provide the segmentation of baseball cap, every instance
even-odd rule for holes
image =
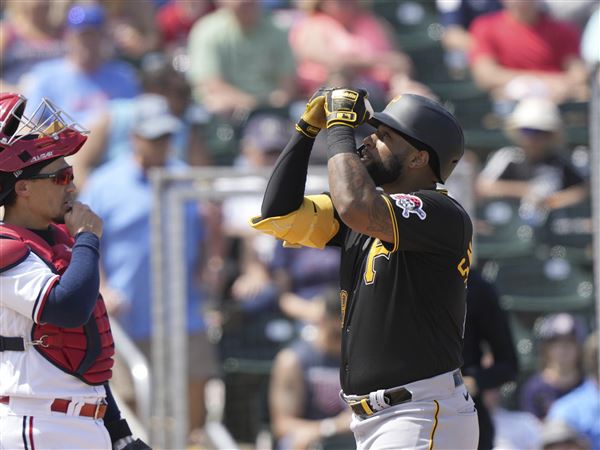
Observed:
[[[105,10],[101,5],[93,3],[94,4],[82,4],[76,5],[70,8],[67,15],[67,28],[74,30],[83,30],[89,28],[101,27],[105,23],[106,15]]]
[[[507,120],[507,127],[510,129],[531,129],[552,132],[560,130],[562,126],[562,121],[559,110],[556,104],[547,98],[535,97],[523,99],[515,108]]]
[[[171,113],[168,103],[165,97],[155,94],[142,94],[135,99],[133,118],[134,125],[132,129],[133,133],[145,139],[153,140],[168,134],[172,134],[178,132],[182,126],[181,121]]]
[[[243,145],[250,145],[262,151],[283,150],[287,144],[291,136],[291,123],[283,117],[271,114],[258,114],[250,118],[243,131],[242,140]]]
[[[585,327],[580,319],[568,313],[560,313],[544,316],[537,320],[533,327],[539,340],[549,340],[560,337],[566,337],[571,336],[576,338],[580,341],[584,340],[585,331]]]

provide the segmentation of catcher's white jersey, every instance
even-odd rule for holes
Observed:
[[[105,390],[103,386],[90,386],[73,376],[62,371],[49,362],[30,345],[26,345],[25,351],[0,351],[0,396],[39,398],[43,399],[56,398],[85,398],[90,402],[95,403],[97,399],[105,397]],[[26,343],[31,342],[31,332],[34,321],[39,324],[42,309],[50,290],[58,278],[38,256],[32,252],[22,263],[0,274],[0,335],[7,337],[22,337]]]

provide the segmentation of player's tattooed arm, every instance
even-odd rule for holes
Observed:
[[[346,225],[355,231],[377,238],[384,242],[395,243],[395,234],[390,207],[375,185],[360,159],[355,153],[342,153],[329,158],[328,166],[330,194],[336,210]]]

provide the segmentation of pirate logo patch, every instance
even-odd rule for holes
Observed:
[[[409,218],[411,213],[417,215],[419,219],[424,220],[427,214],[423,209],[423,201],[418,197],[413,195],[407,194],[393,194],[389,196],[394,199],[397,206],[402,209],[402,218]]]

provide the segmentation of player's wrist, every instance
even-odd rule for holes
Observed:
[[[302,118],[300,118],[295,126],[296,131],[311,139],[315,139],[317,135],[321,129],[313,125],[306,121]]]
[[[338,154],[343,153],[356,154],[356,145],[353,128],[341,125],[337,125],[328,129],[327,136],[327,153],[328,159]]]
[[[134,442],[134,440],[132,436],[127,436],[120,439],[113,443],[112,448],[112,450],[123,450],[129,444]]]

